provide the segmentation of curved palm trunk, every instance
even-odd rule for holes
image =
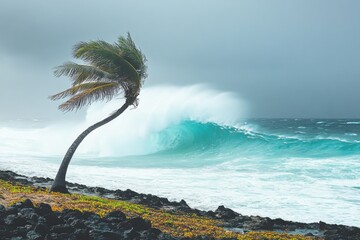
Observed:
[[[56,177],[50,190],[50,192],[54,192],[69,193],[66,187],[66,184],[65,179],[68,167],[73,155],[80,144],[86,136],[94,130],[108,123],[117,117],[121,114],[132,104],[133,100],[131,99],[127,99],[123,106],[111,115],[110,116],[95,124],[89,127],[79,135],[69,148],[64,157],[60,167],[57,173]]]

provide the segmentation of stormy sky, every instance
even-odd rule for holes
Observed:
[[[69,86],[69,81],[64,78],[57,79],[53,75],[53,68],[71,59],[71,50],[75,42],[100,39],[112,42],[119,36],[130,32],[135,42],[147,56],[149,75],[145,87],[161,84],[182,85],[205,83],[217,89],[234,92],[248,103],[249,117],[341,118],[360,118],[360,0],[335,0],[247,0],[182,0],[122,1],[118,0],[92,1],[76,1],[72,0],[52,1],[34,0],[30,1],[10,0],[0,0],[0,119],[35,118],[65,119],[64,115],[57,110],[58,103],[50,101],[47,97]],[[69,113],[68,118],[74,117],[77,113]]]

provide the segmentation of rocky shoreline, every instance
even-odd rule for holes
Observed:
[[[125,215],[118,211],[112,212],[102,218],[93,213],[84,213],[74,210],[66,210],[62,212],[53,212],[48,204],[42,204],[38,207],[34,207],[30,199],[6,209],[0,204],[0,233],[1,239],[116,239],[178,239],[165,234],[159,230],[151,227],[150,221],[140,218],[126,219]],[[311,223],[304,223],[288,221],[279,218],[275,219],[264,217],[242,215],[221,205],[214,211],[206,211],[190,208],[184,200],[177,202],[149,194],[137,193],[131,190],[110,190],[98,187],[89,187],[80,184],[68,183],[68,188],[71,193],[77,193],[87,195],[92,195],[141,204],[156,209],[161,209],[172,212],[181,211],[222,221],[226,229],[237,232],[260,231],[268,231],[281,232],[323,238],[327,240],[360,240],[360,228],[342,225],[328,224],[323,222]],[[53,180],[48,178],[22,176],[10,171],[0,171],[0,179],[14,183],[43,188],[49,188]],[[197,239],[210,239],[205,237]]]

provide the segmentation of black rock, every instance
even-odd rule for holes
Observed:
[[[90,221],[96,221],[100,219],[99,215],[96,214],[92,212],[85,211],[84,213],[83,211],[83,218]]]
[[[74,238],[77,240],[88,240],[89,238],[89,231],[86,229],[77,229],[73,234]]]
[[[39,224],[43,224],[47,225],[47,222],[45,218],[40,216],[38,219],[37,223]]]
[[[59,233],[61,234],[55,233],[50,233],[52,234],[48,234],[45,236],[45,240],[66,240],[64,239],[69,240],[74,238],[71,237],[73,236],[66,233]]]
[[[143,231],[141,234],[141,236],[145,239],[157,239],[158,237],[161,233],[162,232],[158,229],[154,228],[151,228],[147,231]]]
[[[89,232],[89,236],[91,239],[102,240],[114,240],[123,239],[123,235],[119,233],[108,231],[102,231],[92,230]]]
[[[133,229],[127,230],[125,231],[124,235],[124,239],[136,239],[140,238],[140,233],[136,231],[136,230],[132,228]]]
[[[11,208],[12,209],[14,209],[18,211],[21,209],[26,208],[34,208],[34,206],[32,202],[30,201],[32,200],[27,199],[22,202],[19,202],[12,205]]]
[[[37,231],[32,230],[28,232],[26,236],[28,240],[39,240],[43,239],[43,236],[36,232]]]
[[[18,210],[16,207],[12,206],[11,206],[9,207],[5,210],[4,216],[5,215],[17,214]]]
[[[34,206],[31,200],[29,199],[25,199],[27,200],[24,200],[23,204],[22,202],[23,206],[23,207],[30,208],[34,208]]]
[[[151,224],[149,220],[146,220],[142,218],[138,217],[137,217],[135,218],[134,218],[127,220],[123,222],[118,225],[119,228],[130,229],[132,228],[136,230],[137,231],[147,230],[151,228]]]
[[[92,228],[100,231],[105,232],[112,231],[113,226],[110,224],[106,222],[100,221],[96,223]]]
[[[63,224],[64,222],[63,220],[59,218],[52,212],[51,213],[43,216],[46,220],[47,225],[52,226],[60,224]]]
[[[60,214],[61,218],[65,219],[69,219],[74,218],[72,219],[78,218],[82,218],[83,214],[83,213],[78,210],[68,209],[63,210]]]
[[[220,219],[231,219],[237,217],[239,214],[228,208],[226,208],[222,205],[218,207],[215,211],[215,216]]]
[[[27,218],[27,222],[30,224],[34,225],[38,222],[39,218],[39,215],[35,213],[32,213],[28,215]]]
[[[130,200],[134,197],[139,195],[139,194],[129,189],[128,189],[124,191],[118,190],[114,191],[114,195],[118,198],[125,200]]]
[[[260,218],[259,221],[256,222],[252,227],[253,230],[273,230],[274,224],[274,222],[269,218]]]
[[[10,240],[24,240],[24,237],[20,236],[14,236],[16,237],[11,237]]]
[[[46,235],[49,231],[49,230],[48,226],[42,223],[39,223],[35,226],[34,231],[42,236]]]
[[[25,217],[29,218],[30,216],[31,215],[37,212],[35,210],[34,208],[29,208],[27,207],[25,208],[20,209],[19,213]]]
[[[6,208],[2,205],[0,203],[0,213],[3,212],[5,212]]]
[[[126,220],[126,216],[123,212],[119,211],[114,211],[109,213],[104,217],[105,221],[114,223],[118,223],[123,221]]]
[[[183,199],[179,202],[180,204],[181,205],[184,207],[189,207],[185,200]]]
[[[81,219],[74,219],[72,220],[74,221],[70,222],[70,226],[71,226],[76,229],[86,229],[86,225],[84,223]]]
[[[319,222],[318,226],[319,230],[326,230],[327,228],[327,224],[325,222],[319,221]]]
[[[52,211],[52,210],[50,205],[48,204],[42,203],[41,202],[39,206],[36,210],[37,213],[42,216],[47,215],[53,212]]]
[[[67,224],[62,224],[64,225],[57,225],[53,226],[50,230],[51,233],[67,233],[69,234],[74,232],[76,230],[73,227]]]
[[[123,212],[119,211],[111,211],[113,212],[108,212],[110,213],[106,214],[105,218],[113,217],[120,218],[124,219],[125,221],[126,217],[126,216]]]
[[[14,228],[20,227],[21,226],[25,226],[26,222],[26,219],[24,217],[17,215],[9,215],[5,218],[4,222],[6,222],[4,223]]]
[[[276,225],[283,226],[281,225],[285,225],[288,223],[286,221],[280,218],[277,218],[273,220],[273,223]]]

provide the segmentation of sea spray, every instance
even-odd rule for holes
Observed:
[[[205,85],[194,85],[185,87],[167,86],[159,86],[144,88],[140,96],[140,105],[134,110],[130,109],[113,121],[90,134],[80,146],[76,153],[77,156],[117,156],[146,154],[160,150],[153,140],[154,134],[176,123],[189,119],[204,122],[212,122],[233,125],[238,122],[239,118],[244,116],[245,104],[236,97],[233,93],[216,91]],[[95,103],[87,109],[85,120],[81,122],[67,122],[64,115],[64,123],[58,122],[37,128],[12,128],[0,126],[0,140],[3,144],[0,147],[3,153],[12,152],[42,156],[60,156],[64,153],[78,134],[92,124],[106,117],[123,104],[124,99],[117,99],[107,103]]]
[[[216,91],[209,88],[204,85],[195,85],[186,87],[164,86],[150,87],[143,90],[140,96],[140,105],[134,110],[127,111],[117,119],[108,124],[98,131],[93,133],[81,149],[81,152],[88,152],[95,151],[101,156],[112,156],[135,155],[153,153],[162,149],[153,138],[161,131],[168,127],[186,120],[191,120],[201,122],[213,122],[222,125],[233,125],[237,123],[241,117],[244,117],[245,108],[245,104],[238,99],[233,93]],[[105,104],[97,104],[90,106],[87,112],[85,125],[89,125],[108,115],[122,104],[122,99]]]

